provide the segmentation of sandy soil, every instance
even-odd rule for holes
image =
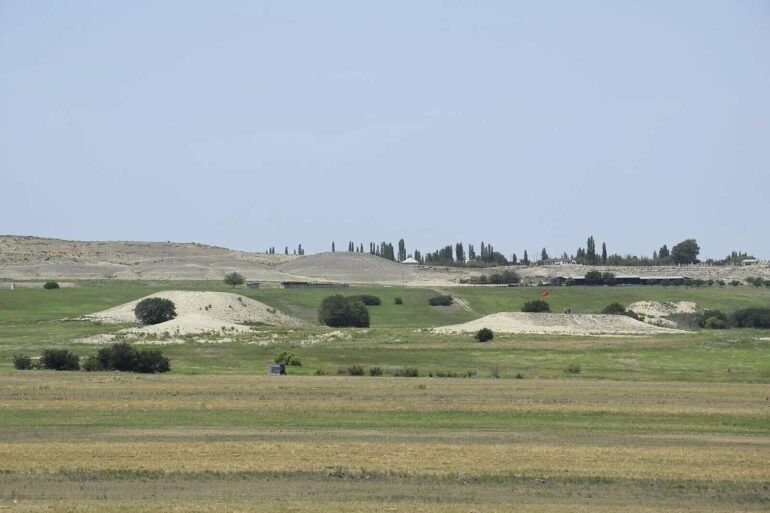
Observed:
[[[432,331],[439,333],[474,333],[485,327],[490,329],[494,332],[507,333],[549,335],[593,336],[600,335],[645,335],[665,333],[684,333],[683,331],[655,326],[624,316],[617,315],[538,313],[504,312],[486,316],[480,319],[461,324],[436,328]]]
[[[673,302],[639,301],[631,304],[626,308],[629,310],[644,317],[645,322],[664,327],[674,328],[678,327],[677,323],[667,318],[670,316],[678,314],[695,313],[700,309],[695,302],[682,301]]]
[[[302,326],[304,322],[284,314],[260,302],[237,294],[220,292],[174,291],[164,291],[146,297],[160,297],[173,301],[176,307],[177,317],[170,321],[150,326],[140,326],[119,331],[119,334],[130,339],[139,339],[147,335],[162,335],[170,337],[194,334],[215,336],[219,337],[248,331],[251,329],[241,323],[260,323],[279,326]],[[135,323],[134,307],[141,299],[83,317],[86,320],[108,323]],[[99,343],[109,342],[116,337],[109,335],[100,335],[82,340],[86,342]]]

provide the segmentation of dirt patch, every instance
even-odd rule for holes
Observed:
[[[692,314],[698,312],[700,309],[696,303],[687,301],[669,302],[643,301],[639,301],[628,306],[628,310],[642,316],[646,322],[659,326],[673,328],[679,327],[678,323],[669,317],[685,314]]]
[[[242,323],[257,323],[280,326],[302,326],[304,322],[282,313],[258,301],[237,294],[220,292],[174,291],[164,291],[146,297],[158,297],[171,300],[176,306],[177,317],[169,321],[149,326],[143,326],[121,330],[117,335],[130,340],[160,340],[166,343],[184,335],[205,335],[210,338],[221,338],[228,335],[247,332],[252,329]],[[107,323],[129,323],[136,322],[134,311],[136,304],[144,298],[83,317],[83,320]],[[116,339],[115,335],[97,335],[80,341],[88,343],[107,343]]]
[[[684,331],[655,326],[624,316],[596,314],[597,315],[581,314],[503,312],[486,316],[480,319],[461,324],[436,328],[432,332],[439,333],[473,333],[485,327],[497,332],[506,333],[552,335],[591,336],[602,335],[644,335],[666,333],[684,333]]]

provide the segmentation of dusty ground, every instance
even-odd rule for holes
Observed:
[[[404,265],[367,254],[340,252],[304,256],[282,255],[237,251],[194,243],[107,241],[69,241],[32,237],[0,236],[0,279],[10,280],[127,279],[200,279],[219,280],[229,271],[239,271],[250,281],[272,282],[291,281],[330,281],[430,287],[456,285],[462,280],[503,269],[465,269],[436,266],[420,266]],[[553,276],[580,276],[590,270],[609,271],[619,275],[668,276],[745,281],[747,277],[760,276],[770,280],[770,265],[764,263],[756,266],[746,267],[670,266],[666,267],[592,267],[577,265],[514,267],[526,284],[536,284]],[[10,287],[7,280],[0,287]]]
[[[583,336],[608,335],[646,335],[662,333],[683,333],[683,331],[655,326],[621,315],[541,313],[503,312],[486,316],[466,323],[436,328],[432,331],[439,333],[473,333],[485,327],[490,329],[494,332],[506,333]]]
[[[259,323],[280,326],[302,326],[303,322],[269,307],[258,301],[237,294],[218,292],[177,291],[165,291],[148,296],[168,299],[175,303],[177,317],[169,321],[150,326],[141,326],[120,331],[122,337],[130,339],[140,339],[148,335],[174,337],[193,334],[203,335],[207,334],[219,337],[251,330],[244,323]],[[135,323],[134,307],[143,298],[106,310],[85,316],[84,319],[96,322],[113,323]],[[84,340],[84,342],[105,343],[115,340],[115,335],[98,335]]]
[[[694,302],[683,301],[662,303],[654,301],[638,301],[628,306],[627,309],[635,313],[643,316],[645,322],[664,327],[674,328],[678,327],[677,323],[669,319],[671,315],[695,313],[699,310],[698,305]]]

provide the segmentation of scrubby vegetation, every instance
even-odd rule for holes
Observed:
[[[149,325],[157,324],[171,320],[176,317],[176,312],[174,303],[169,299],[153,297],[144,299],[138,302],[134,310],[135,316],[142,324]]]
[[[99,350],[95,358],[86,360],[89,367],[85,370],[96,371],[113,371],[147,373],[161,373],[170,371],[170,361],[160,350],[147,348],[137,349],[128,342],[119,342]]]
[[[545,301],[540,299],[526,302],[523,306],[521,310],[522,312],[537,313],[546,313],[551,311],[549,304]]]
[[[49,289],[47,290],[54,289],[59,289],[60,287],[58,283],[59,282],[52,281],[48,281],[50,282],[46,282],[43,286],[44,289]]]
[[[323,300],[319,309],[318,319],[323,324],[332,327],[368,327],[370,323],[369,313],[367,307],[360,301],[356,300],[352,300],[341,295],[333,295],[327,297]]]
[[[747,328],[770,329],[770,308],[764,307],[755,307],[736,310],[733,315],[733,318],[735,326],[741,328]]]
[[[438,295],[440,296],[435,296],[428,299],[428,303],[432,306],[450,306],[453,302],[452,296],[448,295]]]
[[[80,368],[79,363],[79,357],[70,351],[65,349],[44,349],[41,354],[40,361],[41,366],[43,369],[64,371],[77,370]]]
[[[380,297],[372,295],[366,294],[361,294],[359,295],[349,296],[347,300],[354,301],[358,301],[362,302],[365,306],[374,306],[381,305],[381,301]]]
[[[494,337],[493,331],[488,328],[483,328],[478,331],[474,337],[476,341],[480,342],[484,342],[491,341]]]
[[[234,271],[229,273],[225,274],[224,279],[224,283],[231,286],[233,289],[235,286],[242,285],[245,281],[245,277],[241,274]]]
[[[33,368],[33,364],[32,359],[29,355],[23,354],[14,354],[12,357],[14,368],[18,370],[29,370]]]

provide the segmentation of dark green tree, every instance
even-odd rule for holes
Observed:
[[[674,263],[679,264],[692,264],[698,262],[697,257],[699,253],[700,249],[695,239],[688,239],[681,242],[672,247],[671,252],[671,258]]]
[[[134,310],[136,318],[142,323],[146,325],[150,325],[168,321],[176,317],[175,305],[171,300],[163,298],[153,297],[141,300],[137,303]]]
[[[607,251],[606,244],[604,241],[602,244],[602,257],[601,255],[602,260],[602,264],[605,265],[607,264]]]
[[[545,247],[541,249],[541,259],[540,257],[541,262],[544,262],[549,259],[549,256]]]
[[[233,272],[227,273],[224,277],[224,283],[232,286],[233,288],[238,285],[242,285],[245,281],[244,276],[234,270]]]
[[[399,240],[398,245],[398,261],[400,262],[406,259],[407,258],[407,254],[405,246],[405,242],[403,238]]]

